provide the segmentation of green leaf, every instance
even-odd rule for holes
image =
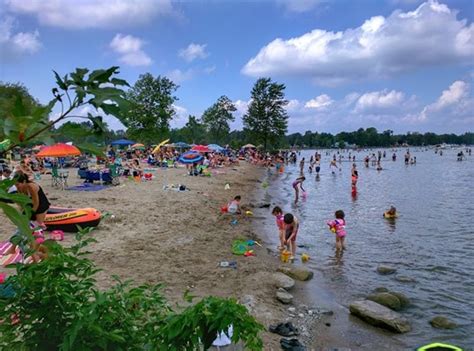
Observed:
[[[114,74],[118,73],[119,66],[114,66],[110,68],[105,70],[103,69],[96,70],[90,73],[88,80],[88,82],[90,82],[99,83],[99,84],[108,82],[110,77]]]
[[[68,87],[67,86],[63,80],[61,78],[57,72],[53,70],[56,80],[57,85],[63,90],[67,90]]]
[[[21,117],[27,115],[26,108],[23,102],[23,99],[19,96],[17,96],[13,107],[11,111],[12,115],[16,117]]]
[[[32,238],[32,231],[30,228],[29,224],[29,220],[27,216],[22,214],[17,210],[13,207],[4,203],[0,202],[0,207],[8,218],[17,226],[21,233],[25,235],[30,238]]]
[[[128,82],[125,80],[116,78],[112,78],[111,81],[111,83],[115,85],[126,86],[130,86]]]

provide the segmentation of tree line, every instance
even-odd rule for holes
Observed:
[[[243,130],[231,130],[230,125],[235,119],[236,107],[230,98],[224,95],[220,97],[200,116],[189,115],[186,124],[181,128],[170,128],[170,123],[176,116],[175,104],[178,100],[176,93],[179,86],[166,77],[147,73],[140,76],[136,83],[125,92],[127,107],[118,117],[127,130],[112,131],[100,116],[87,116],[83,122],[68,122],[54,128],[51,136],[56,141],[86,142],[97,145],[105,145],[118,138],[126,138],[146,144],[155,144],[167,138],[176,141],[199,144],[208,144],[213,143],[230,146],[237,148],[246,143],[261,145],[265,149],[270,149],[296,147],[301,148],[357,147],[386,147],[398,145],[433,145],[445,143],[452,144],[474,144],[474,133],[466,133],[459,135],[451,134],[419,133],[395,134],[391,129],[380,132],[375,128],[360,129],[352,132],[341,132],[337,134],[313,132],[287,134],[288,116],[285,108],[289,101],[285,97],[285,85],[273,81],[269,78],[259,78],[252,88],[249,106],[243,117]],[[26,87],[20,84],[0,83],[0,115],[6,115],[15,110],[15,103],[19,98],[27,108],[40,106],[39,102],[30,95]],[[4,131],[0,127],[0,140]]]

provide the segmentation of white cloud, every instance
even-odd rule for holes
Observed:
[[[21,14],[35,15],[41,24],[71,29],[96,28],[122,28],[126,26],[138,25],[149,22],[155,17],[159,15],[168,15],[173,13],[173,9],[171,0],[86,0],[4,0],[10,11]]]
[[[89,113],[94,116],[101,116],[104,122],[106,122],[109,129],[114,130],[126,130],[126,128],[116,117],[109,115],[105,114],[101,109],[97,110],[92,105],[87,105],[74,110],[69,114],[72,116],[79,116],[77,117],[68,118],[58,123],[58,126],[68,122],[82,123],[88,120],[80,117],[87,117]],[[56,120],[60,115],[60,111],[50,115],[50,120]]]
[[[468,63],[474,61],[474,24],[467,21],[457,19],[457,12],[433,0],[422,4],[415,10],[410,12],[394,11],[389,17],[375,16],[365,21],[361,26],[337,32],[316,29],[299,37],[288,39],[277,38],[262,48],[255,57],[251,58],[243,68],[242,73],[251,76],[287,75],[292,76],[311,77],[316,83],[333,85],[353,80],[387,77],[396,73],[409,71],[418,68],[456,63]]]
[[[200,45],[201,44],[190,43],[188,47],[179,51],[178,56],[184,59],[185,61],[190,62],[198,58],[203,59],[209,56],[209,53],[206,52],[206,46],[208,45],[204,44]]]
[[[113,39],[110,44],[110,48],[116,53],[120,54],[119,61],[127,65],[134,66],[148,66],[152,64],[152,60],[142,49],[144,42],[139,38],[135,37],[131,35],[127,35],[117,34]]]
[[[281,5],[285,7],[285,9],[291,12],[300,13],[307,12],[312,10],[326,1],[322,0],[277,0],[277,2]]]
[[[385,90],[377,91],[366,93],[359,97],[356,104],[356,111],[369,111],[385,109],[397,107],[397,109],[404,100],[405,100],[405,96],[403,92],[392,90],[391,91]]]
[[[2,61],[11,60],[21,56],[36,53],[42,46],[39,40],[39,33],[37,30],[33,32],[14,32],[14,28],[16,25],[15,20],[11,17],[0,19],[0,60]]]
[[[195,76],[196,72],[192,69],[190,69],[183,71],[179,69],[174,69],[166,74],[167,77],[174,82],[178,84],[191,79]]]
[[[333,101],[327,94],[323,94],[318,96],[317,97],[306,102],[305,107],[305,108],[309,108],[319,110],[324,110],[328,108],[333,102]]]
[[[410,117],[405,120],[412,122],[423,122],[444,119],[442,120],[449,119],[458,121],[469,120],[473,120],[474,116],[474,99],[470,94],[470,86],[467,82],[458,80],[452,83],[449,88],[443,91],[437,101],[424,107],[422,111],[417,115],[408,116]]]
[[[184,126],[187,123],[189,114],[188,110],[185,107],[174,104],[173,103],[173,107],[176,112],[176,116],[171,120],[170,124],[172,128],[180,128]]]

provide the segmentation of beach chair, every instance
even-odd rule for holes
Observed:
[[[52,181],[52,187],[58,187],[60,184],[60,178],[58,172],[58,168],[55,166],[54,165],[51,169]]]
[[[61,188],[63,190],[68,186],[67,182],[68,176],[68,172],[59,172],[58,168],[54,166],[53,166],[51,171],[52,179],[52,186],[55,187]]]
[[[116,186],[120,184],[120,179],[118,169],[117,170],[117,165],[113,164],[111,165],[108,166],[108,167],[112,181],[112,185]]]

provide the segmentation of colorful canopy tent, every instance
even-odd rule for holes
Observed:
[[[137,144],[133,144],[132,147],[134,149],[145,150],[145,145],[140,143],[135,143]]]
[[[243,149],[250,148],[256,148],[256,146],[252,144],[247,144],[242,147]]]
[[[120,140],[116,140],[112,142],[111,141],[111,145],[116,146],[126,146],[135,144],[135,142],[130,140],[124,139],[118,139]]]
[[[190,152],[183,153],[178,159],[179,162],[182,163],[187,164],[191,164],[196,162],[200,162],[204,157],[200,154],[196,152],[192,151],[188,151]]]
[[[36,153],[36,157],[58,157],[77,156],[81,154],[81,152],[76,146],[64,144],[63,143],[59,143],[51,146],[45,146],[37,155]]]
[[[153,151],[153,153],[155,153],[159,152],[160,148],[166,144],[171,140],[169,139],[167,139],[163,141],[157,145]]]
[[[194,151],[196,151],[202,153],[210,152],[211,151],[208,146],[204,145],[197,145],[193,146],[191,150]]]
[[[224,148],[216,144],[209,144],[208,147],[210,149],[213,151],[217,152],[221,152],[225,150]]]

